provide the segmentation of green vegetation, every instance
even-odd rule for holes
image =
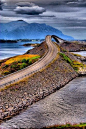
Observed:
[[[22,63],[20,66],[20,69],[22,69],[26,67],[28,65],[26,63]]]
[[[67,50],[63,49],[62,50],[63,52],[67,52]]]
[[[6,71],[3,72],[5,76],[6,75],[10,73],[10,72],[6,70]]]
[[[7,64],[2,67],[5,68],[6,68],[10,66],[8,65]]]
[[[41,57],[38,55],[31,55],[27,54],[29,55],[21,55],[10,58],[8,60],[2,61],[0,63],[1,63],[0,68],[1,72],[2,70],[1,75],[7,75],[11,73],[15,72],[24,68],[30,65],[39,59]]]
[[[84,66],[85,65],[77,61],[72,61],[74,62],[70,65],[77,71],[78,71],[80,67],[83,68]]]
[[[22,62],[22,63],[26,63],[30,60],[29,59],[25,60],[27,59],[23,59]]]
[[[63,56],[63,58],[66,62],[71,64],[72,62],[72,60],[67,56],[63,53],[59,53],[62,58]]]
[[[79,44],[79,41],[72,41],[72,43]]]
[[[73,60],[72,60],[67,56],[63,53],[59,53],[60,56],[68,63],[73,67],[75,71],[78,71],[79,69],[84,67],[85,65],[80,62]]]
[[[72,53],[75,57],[76,56],[81,57],[81,55]]]
[[[82,123],[74,125],[69,124],[63,125],[56,125],[51,127],[47,127],[44,129],[70,129],[74,128],[79,129],[85,129],[86,127],[86,123]]]

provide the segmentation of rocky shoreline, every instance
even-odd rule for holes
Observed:
[[[26,47],[30,46],[35,47],[40,45],[37,43],[31,44],[33,43],[28,43],[21,45]]]
[[[2,121],[10,118],[15,115],[20,113],[20,111],[21,111],[29,106],[35,102],[40,101],[38,100],[42,99],[52,93],[66,85],[69,82],[78,76],[78,73],[71,67],[69,63],[67,63],[59,54],[59,58],[57,55],[57,59],[42,71],[37,72],[37,73],[32,76],[25,79],[8,87],[0,92],[0,119],[1,123]],[[35,54],[39,54],[41,56],[44,54],[47,48],[45,42],[43,43],[37,47],[36,47],[33,49],[28,51],[27,53],[31,54],[31,53]],[[77,59],[74,55],[70,54],[70,58],[78,60]]]
[[[61,45],[62,48],[67,51],[72,52],[85,51],[86,51],[86,41],[85,43],[78,41],[73,41],[69,42],[65,42],[62,44]]]

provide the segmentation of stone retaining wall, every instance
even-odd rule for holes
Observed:
[[[7,119],[12,116],[19,113],[21,110],[27,107],[33,103],[41,99],[42,99],[52,93],[61,88],[66,84],[77,76],[79,76],[78,75],[70,65],[60,57],[59,58],[46,68],[45,70],[38,72],[31,77],[24,80],[20,82],[13,85],[5,90],[1,92],[0,93],[0,119],[1,121],[5,119]]]

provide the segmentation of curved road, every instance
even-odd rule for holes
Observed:
[[[0,79],[0,87],[4,87],[3,86],[11,84],[20,80],[26,77],[27,76],[32,74],[35,73],[43,68],[49,64],[56,56],[58,52],[58,48],[56,46],[51,40],[52,36],[46,36],[46,40],[45,38],[46,42],[47,46],[48,46],[48,50],[46,54],[39,60],[35,63],[28,67],[27,67],[24,69],[14,73],[4,77],[5,78]]]

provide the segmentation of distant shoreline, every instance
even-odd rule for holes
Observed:
[[[41,42],[45,40],[43,39],[20,39],[12,40],[8,40],[0,39],[0,43],[11,43],[24,42]]]
[[[15,40],[0,40],[0,43],[9,43],[7,42],[12,43],[17,43],[19,41]]]

